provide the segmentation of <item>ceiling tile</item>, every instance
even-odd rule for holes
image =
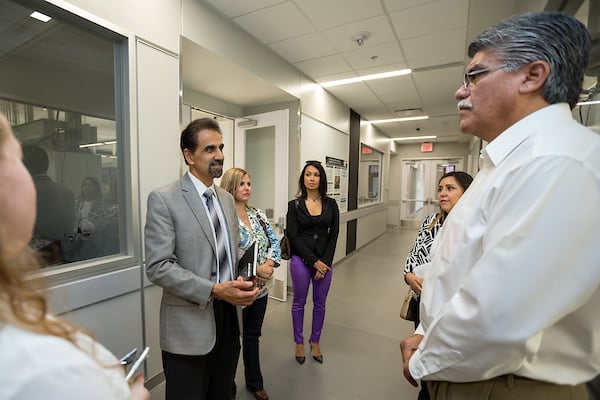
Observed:
[[[295,0],[294,2],[316,26],[320,30],[322,30],[342,25],[383,14],[384,12],[381,6],[380,0],[366,0],[354,1],[350,4],[345,0]]]
[[[275,6],[259,10],[233,19],[233,21],[264,43],[268,44],[294,37],[308,34],[314,32],[314,27],[298,9],[294,4],[288,2]]]
[[[465,41],[466,29],[457,29],[454,30],[427,35],[401,41],[401,45],[410,68],[414,69],[442,65],[455,62],[463,62],[465,58]]]
[[[318,33],[313,33],[311,34],[302,36],[277,42],[270,45],[270,47],[289,62],[292,63],[333,55],[337,53],[333,47]]]
[[[390,14],[393,26],[399,39],[411,38],[424,35],[429,35],[433,33],[446,31],[458,28],[463,28],[467,26],[469,0],[441,0],[434,3],[430,3],[396,12]]]
[[[461,84],[461,78],[464,70],[461,66],[433,70],[431,71],[416,72],[413,74],[416,83],[419,89],[420,96],[423,102],[424,108],[429,115],[444,114],[457,114],[456,103],[454,94]]]
[[[422,5],[429,3],[435,3],[440,0],[383,0],[384,7],[388,13],[392,13],[392,12],[409,8]]]
[[[236,0],[206,0],[206,2],[212,5],[216,9],[230,18],[237,17],[259,9],[271,6],[282,2],[279,0],[246,0],[242,1]]]
[[[387,104],[394,104],[402,102],[410,104],[401,108],[421,108],[420,100],[413,80],[410,75],[391,78],[368,81],[366,83],[369,88],[383,101]],[[390,111],[392,111],[399,108],[395,108]]]
[[[342,53],[343,56],[347,61],[350,66],[356,70],[374,67],[379,65],[398,64],[406,64],[398,43],[394,41],[380,45],[367,47],[359,47],[358,49]]]
[[[395,38],[393,32],[386,16],[380,16],[367,19],[324,31],[323,34],[328,41],[339,51],[346,51],[359,48],[355,38],[359,32],[368,32],[371,36],[365,40],[363,47],[367,47],[383,43],[392,42]]]
[[[374,102],[380,107],[383,105],[375,95],[366,87],[364,82],[360,82],[354,84],[331,87],[325,89],[340,99],[345,99],[353,105],[353,108],[361,106],[366,106]]]
[[[329,75],[351,71],[351,69],[342,56],[338,55],[334,55],[318,59],[305,61],[293,64],[310,77],[316,78]]]

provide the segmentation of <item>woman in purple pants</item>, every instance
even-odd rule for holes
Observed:
[[[300,175],[298,197],[288,202],[287,221],[287,234],[292,246],[292,255],[290,267],[293,290],[292,316],[294,339],[296,346],[295,357],[299,365],[305,362],[303,327],[304,312],[309,286],[312,281],[313,287],[313,314],[311,335],[309,340],[312,358],[319,363],[323,363],[323,356],[320,349],[319,343],[325,315],[325,304],[332,278],[333,260],[339,229],[339,210],[335,200],[327,196],[327,177],[321,163],[317,161],[307,161]]]

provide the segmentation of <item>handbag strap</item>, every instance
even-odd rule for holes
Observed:
[[[267,251],[271,246],[271,241],[266,227],[266,223],[263,220],[261,216],[257,214],[258,216],[258,221],[259,223],[262,227],[265,233],[267,240]]]

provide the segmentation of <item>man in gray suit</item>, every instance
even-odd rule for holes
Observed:
[[[232,196],[213,182],[223,174],[223,145],[220,127],[214,119],[202,118],[191,122],[181,133],[180,147],[189,170],[182,178],[149,194],[145,232],[146,265],[148,279],[163,289],[160,313],[160,343],[166,383],[166,400],[201,399],[227,400],[232,398],[232,385],[240,349],[238,320],[235,305],[250,305],[259,293],[252,283],[236,277],[239,239],[238,221]]]

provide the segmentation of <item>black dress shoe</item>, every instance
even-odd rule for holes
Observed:
[[[296,355],[295,358],[298,363],[302,365],[305,361],[305,356],[300,356]]]

